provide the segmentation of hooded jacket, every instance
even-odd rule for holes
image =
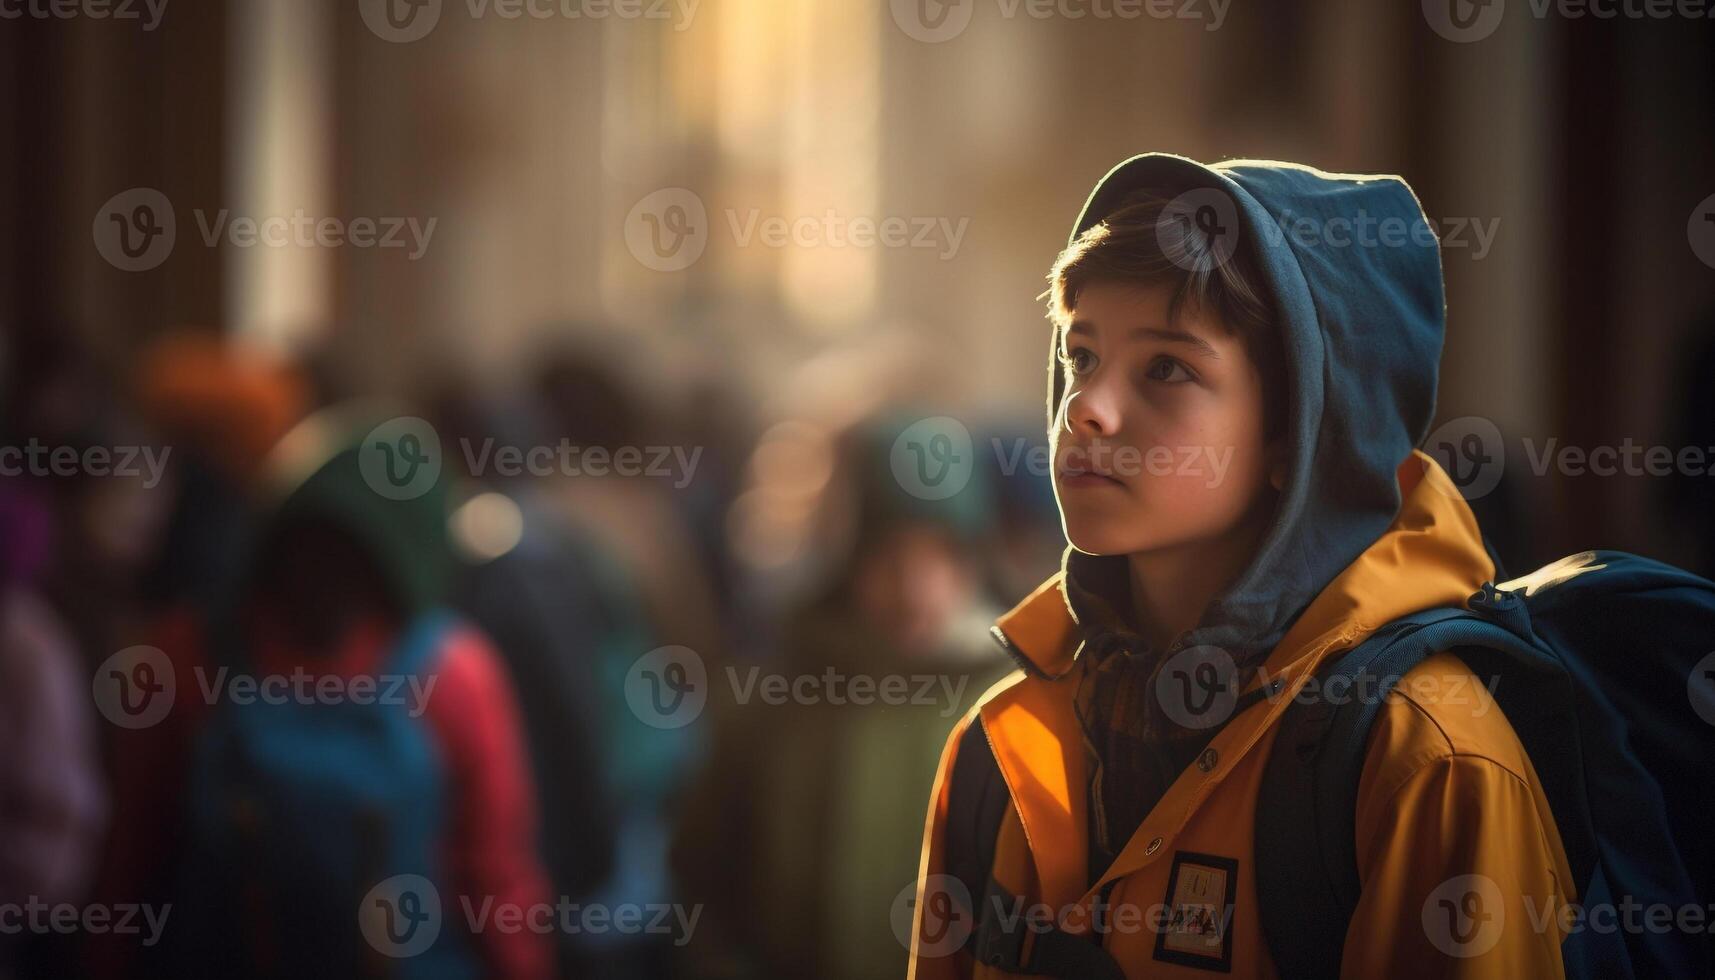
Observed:
[[[1095,187],[1073,231],[1074,240],[1142,187],[1183,195],[1199,228],[1253,254],[1276,310],[1288,389],[1289,468],[1273,521],[1253,559],[1172,649],[1209,646],[1228,651],[1245,672],[1233,713],[1175,778],[1105,870],[1089,865],[1089,760],[1075,704],[1090,631],[1075,615],[1064,570],[997,622],[994,634],[1022,669],[992,689],[950,736],[930,802],[915,913],[913,977],[1001,976],[947,935],[961,924],[934,919],[948,876],[950,785],[962,758],[988,750],[1011,798],[994,843],[993,878],[1003,889],[1052,917],[1061,930],[1101,943],[1128,977],[1275,976],[1255,907],[1254,817],[1261,779],[1280,717],[1329,658],[1358,644],[1380,625],[1423,608],[1461,603],[1497,572],[1470,509],[1436,461],[1416,449],[1433,417],[1444,305],[1438,245],[1411,190],[1396,177],[1333,175],[1293,165],[1242,160],[1208,167],[1177,156],[1147,153],[1117,166]],[[1347,939],[1342,970],[1346,976],[1553,976],[1562,974],[1556,910],[1573,892],[1558,832],[1529,759],[1492,696],[1457,657],[1443,652],[1407,674],[1378,717],[1359,790],[1355,835],[1364,897]],[[1503,908],[1492,918],[1453,924],[1493,930],[1492,944],[1448,944],[1441,901],[1466,875],[1484,875],[1498,884]],[[1061,395],[1051,346],[1049,418]]]
[[[242,643],[248,671],[262,678],[290,676],[295,671],[346,678],[381,674],[403,624],[440,605],[450,570],[442,480],[417,497],[397,501],[380,496],[362,476],[359,436],[386,415],[367,408],[333,408],[304,419],[273,449],[263,474],[260,542],[287,537],[310,522],[332,525],[371,563],[398,618],[373,614],[358,619],[320,650],[300,649],[279,626],[286,611],[229,600],[242,607],[231,642]],[[463,623],[448,632],[427,670],[434,685],[422,695],[421,718],[442,767],[448,810],[440,842],[448,929],[464,929],[463,904],[532,910],[550,904],[548,884],[536,851],[537,803],[511,678],[485,634]],[[200,842],[180,839],[184,789],[194,743],[213,707],[206,699],[187,695],[195,677],[226,665],[218,628],[189,614],[170,618],[155,629],[154,641],[170,660],[180,693],[162,722],[115,739],[115,825],[101,895],[126,902],[173,886],[175,863]],[[552,948],[539,932],[491,927],[473,934],[470,943],[486,975],[531,978],[550,975]],[[134,959],[163,955],[155,950],[138,950],[121,936],[93,944],[88,971],[95,976],[127,975]],[[265,549],[250,557],[250,575],[257,575],[270,558]],[[195,959],[199,949],[167,953]]]

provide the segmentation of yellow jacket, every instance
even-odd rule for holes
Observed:
[[[1254,817],[1261,778],[1281,715],[1322,663],[1393,619],[1429,607],[1461,603],[1495,574],[1471,512],[1438,463],[1416,450],[1396,471],[1403,503],[1391,526],[1318,594],[1265,661],[1266,676],[1285,688],[1234,716],[1152,810],[1100,880],[1086,879],[1087,760],[1074,710],[1077,636],[1057,575],[997,622],[1001,631],[1046,677],[1018,672],[995,686],[954,729],[944,750],[930,805],[920,866],[910,976],[923,979],[1009,976],[974,959],[957,941],[970,922],[945,921],[944,835],[950,778],[962,736],[979,715],[1013,803],[1001,821],[992,874],[1001,885],[1072,934],[1088,934],[1092,902],[1113,882],[1100,941],[1129,977],[1276,977],[1256,909]],[[1562,907],[1577,898],[1559,835],[1532,764],[1490,692],[1456,656],[1442,652],[1408,673],[1379,714],[1359,786],[1355,837],[1363,896],[1347,936],[1341,973],[1347,977],[1561,977]],[[1229,908],[1228,923],[1200,933],[1173,909]]]

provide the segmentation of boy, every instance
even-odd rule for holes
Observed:
[[[1123,162],[1099,182],[1050,275],[1050,428],[1067,550],[1062,570],[998,622],[993,634],[1022,670],[992,690],[950,735],[932,797],[915,911],[912,976],[1278,976],[1256,904],[1255,820],[1261,779],[1279,717],[1321,666],[1392,619],[1428,607],[1459,604],[1497,574],[1469,509],[1438,464],[1417,449],[1432,420],[1444,308],[1438,246],[1411,191],[1398,178],[1331,175],[1292,165],[1243,161],[1211,166],[1154,153]],[[1464,663],[1445,651],[1409,672],[1380,710],[1359,785],[1354,834],[1363,894],[1342,950],[1329,951],[1342,976],[1562,976],[1558,906],[1574,897],[1565,855],[1535,771],[1506,718]],[[997,826],[972,817],[998,798]]]

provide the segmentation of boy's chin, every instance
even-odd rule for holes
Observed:
[[[1116,535],[1108,531],[1081,528],[1070,522],[1063,522],[1067,540],[1073,549],[1082,554],[1098,557],[1121,556],[1147,550],[1152,546],[1149,540],[1140,538],[1136,535]]]

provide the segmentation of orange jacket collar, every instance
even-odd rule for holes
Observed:
[[[1473,514],[1446,474],[1432,458],[1416,450],[1397,470],[1403,505],[1388,529],[1318,594],[1266,660],[1258,683],[1280,684],[1278,692],[1229,721],[1212,743],[1221,762],[1208,773],[1187,769],[1148,816],[1107,874],[1086,890],[1086,759],[1072,702],[1073,685],[1054,683],[1078,667],[1078,630],[1066,602],[1059,572],[996,623],[995,634],[1031,673],[990,693],[979,711],[1031,845],[1044,901],[1071,902],[1171,851],[1154,838],[1171,839],[1207,793],[1270,729],[1329,652],[1350,648],[1380,625],[1423,608],[1461,604],[1495,574]]]

